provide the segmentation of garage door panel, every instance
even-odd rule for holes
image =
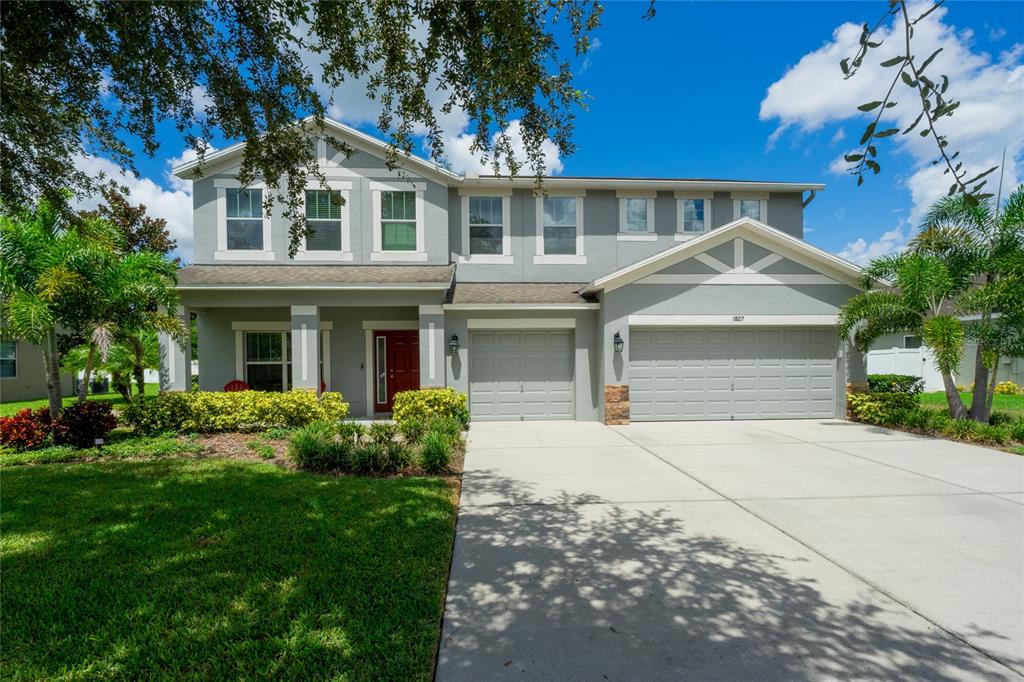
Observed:
[[[469,349],[470,409],[474,419],[494,420],[549,419],[570,419],[574,417],[573,360],[572,332],[560,330],[508,330],[486,331],[471,331]]]
[[[632,329],[630,333],[630,383],[631,417],[637,421],[684,419],[753,419],[830,417],[834,415],[836,383],[835,370],[836,338],[830,329],[724,329]]]

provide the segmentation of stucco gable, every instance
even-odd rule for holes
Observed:
[[[594,281],[583,292],[610,291],[635,282],[650,283],[703,284],[785,284],[794,285],[839,284],[857,287],[860,270],[857,266],[798,239],[757,221],[743,218],[668,250]]]

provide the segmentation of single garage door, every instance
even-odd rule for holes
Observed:
[[[827,418],[835,415],[837,338],[833,329],[823,328],[685,328],[655,329],[635,328],[630,330],[630,397],[631,419],[638,421],[667,420],[808,418]]]
[[[574,419],[573,358],[573,332],[568,330],[475,330],[470,332],[469,357],[470,407],[472,419],[493,420]]]

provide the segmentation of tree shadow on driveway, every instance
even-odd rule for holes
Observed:
[[[460,513],[438,665],[438,680],[486,680],[490,679],[731,680],[887,679],[916,680],[1018,679],[1011,670],[937,628],[773,528],[724,501],[668,502],[615,504],[593,496],[564,496],[554,504],[530,504],[530,485],[487,470],[477,470],[468,483],[476,494],[493,493],[509,504],[463,507]]]

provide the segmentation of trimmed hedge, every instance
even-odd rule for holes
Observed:
[[[916,395],[922,392],[924,383],[922,378],[912,375],[890,374],[869,374],[867,378],[869,391],[873,393]]]
[[[349,407],[340,393],[325,393],[318,397],[310,391],[295,390],[287,392],[241,391],[237,392],[182,392],[164,393],[154,397],[134,401],[122,412],[122,420],[142,433],[177,432],[238,432],[261,431],[270,428],[292,428],[304,426],[316,421],[341,421],[347,416]]]
[[[417,390],[400,392],[395,395],[393,406],[393,418],[400,425],[411,419],[418,419],[427,422],[445,418],[456,419],[464,429],[469,424],[468,396],[451,388],[427,388]]]

